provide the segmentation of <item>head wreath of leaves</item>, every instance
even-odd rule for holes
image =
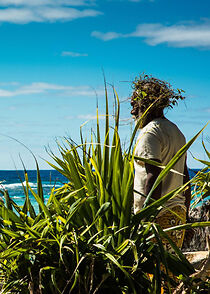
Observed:
[[[158,79],[148,75],[143,74],[136,78],[132,84],[133,92],[131,99],[134,104],[137,104],[141,112],[144,112],[151,104],[155,102],[155,109],[173,108],[174,104],[175,106],[180,98],[182,100],[186,98],[182,94],[185,92],[181,89],[173,89],[169,83]]]

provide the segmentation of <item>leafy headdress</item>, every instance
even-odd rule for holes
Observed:
[[[169,83],[158,79],[148,75],[143,74],[136,78],[132,84],[133,92],[131,99],[131,104],[133,107],[132,113],[138,118],[140,114],[145,112],[148,108],[148,107],[152,105],[149,112],[147,116],[156,117],[160,116],[160,113],[163,113],[163,109],[168,108],[173,108],[174,104],[175,106],[180,98],[182,100],[186,98],[182,94],[184,91],[180,89],[173,89]]]

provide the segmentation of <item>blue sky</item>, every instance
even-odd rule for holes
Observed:
[[[132,93],[131,82],[139,73],[144,72],[168,81],[175,87],[186,90],[186,100],[172,110],[167,111],[166,116],[177,124],[188,140],[207,123],[210,117],[210,15],[210,1],[134,0],[52,0],[0,0],[0,34],[1,38],[0,55],[0,98],[1,104],[0,127],[0,169],[14,169],[14,161],[18,169],[22,167],[19,158],[19,153],[28,169],[34,169],[35,165],[29,152],[16,142],[3,135],[7,135],[15,138],[29,147],[37,157],[41,168],[49,168],[42,158],[49,159],[44,147],[50,145],[54,151],[55,139],[68,135],[79,143],[79,126],[89,120],[83,129],[86,136],[95,123],[95,90],[99,98],[100,114],[104,115],[103,78],[102,67],[108,83],[114,84],[121,101],[122,135],[123,141],[128,142],[130,134],[130,104],[124,100]],[[190,149],[193,155],[202,159],[206,159],[201,143],[201,136]],[[188,158],[189,168],[202,167],[189,153]],[[209,150],[210,127],[208,126],[203,135],[206,146]]]

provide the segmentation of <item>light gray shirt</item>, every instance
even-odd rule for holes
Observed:
[[[179,149],[185,145],[186,143],[185,137],[175,124],[167,119],[163,118],[157,118],[152,121],[142,128],[139,134],[135,148],[135,156],[142,157],[148,159],[159,159],[161,163],[164,167],[172,159]],[[182,185],[183,185],[183,177],[185,162],[186,155],[183,155],[173,168],[177,173],[170,171],[167,176],[163,179],[162,183],[162,187],[161,196],[163,196]],[[134,165],[135,170],[134,187],[135,190],[143,194],[146,181],[147,175],[144,163],[140,161],[135,160]],[[183,195],[178,195],[165,203],[165,206],[172,208],[173,206],[180,205],[184,206],[185,198]],[[134,192],[134,211],[135,213],[141,209],[143,205],[145,198]]]

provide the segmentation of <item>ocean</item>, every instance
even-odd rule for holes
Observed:
[[[6,170],[0,172],[0,190],[6,189],[8,191],[9,195],[15,203],[21,206],[24,202],[25,198],[21,181],[25,184],[24,175],[24,171]],[[62,186],[66,182],[68,182],[67,179],[55,170],[40,170],[41,179],[43,188],[44,198],[46,202],[49,197],[52,187],[58,188]],[[37,183],[37,174],[36,170],[29,170],[27,171],[30,187],[36,191]],[[38,211],[38,205],[36,201],[32,195],[30,197],[31,202],[34,207],[35,211]]]
[[[11,198],[19,205],[23,205],[25,199],[21,181],[24,183],[24,171],[5,170],[0,172],[0,190],[7,189]],[[52,187],[58,188],[62,186],[68,180],[55,170],[40,170],[40,173],[42,181],[44,195],[44,199],[47,201]],[[36,173],[36,169],[27,171],[30,184],[31,188],[32,188],[36,191],[37,184]],[[37,203],[31,194],[31,202],[34,207],[36,211],[38,211],[38,207]],[[199,171],[196,169],[190,169],[189,172],[191,178]]]

